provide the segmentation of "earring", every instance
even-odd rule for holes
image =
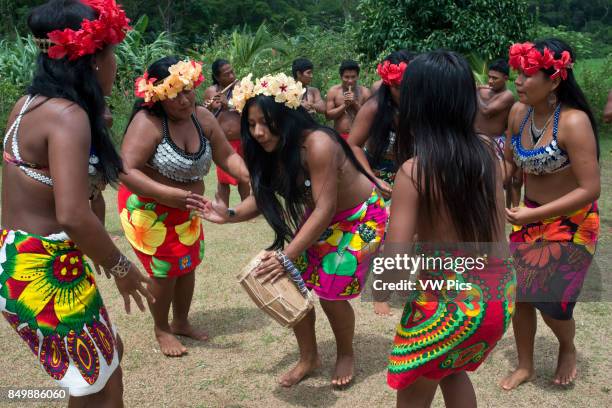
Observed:
[[[99,71],[99,66],[96,66],[95,69],[97,71]]]
[[[549,106],[553,107],[557,105],[557,97],[555,93],[553,92],[551,92],[548,97],[547,100]]]

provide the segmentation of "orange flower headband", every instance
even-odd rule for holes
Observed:
[[[393,64],[387,60],[377,66],[377,72],[380,77],[385,85],[390,86],[398,86],[400,85],[405,71],[408,65],[405,61],[398,64]]]
[[[567,70],[573,68],[573,64],[569,51],[562,51],[560,59],[555,59],[552,51],[546,47],[542,53],[529,41],[524,43],[516,43],[511,46],[509,50],[509,65],[516,70],[522,70],[528,76],[532,76],[542,69],[548,69],[554,66],[555,72],[549,76],[554,79],[560,76],[563,80],[567,80]]]
[[[63,30],[55,30],[47,34],[48,39],[37,39],[36,41],[42,52],[46,52],[51,59],[60,59],[66,57],[71,61],[87,55],[93,54],[108,45],[118,44],[124,40],[127,31],[131,29],[128,19],[123,9],[113,0],[81,0],[82,3],[91,7],[97,12],[98,18],[92,21],[84,19],[81,24],[81,29],[76,31],[68,28]]]
[[[136,79],[135,84],[135,95],[140,98],[145,99],[141,106],[153,106],[156,102],[168,99],[174,99],[180,92],[197,88],[205,79],[202,73],[202,64],[192,60],[181,61],[171,66],[168,70],[170,74],[160,83],[156,85],[157,78],[150,78],[148,72],[145,71],[144,75]]]

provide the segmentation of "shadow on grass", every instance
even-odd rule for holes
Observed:
[[[566,386],[561,386],[553,383],[554,375],[556,369],[558,350],[559,344],[554,337],[537,336],[535,340],[534,357],[535,376],[531,383],[536,387],[549,394],[559,394],[573,389],[574,385]],[[512,370],[517,366],[517,355],[514,337],[506,337],[499,342],[496,347],[507,360]],[[580,345],[577,345],[578,352],[577,357],[577,366],[578,376],[577,381],[588,373],[589,369],[589,363],[580,351]],[[543,323],[539,322],[539,330],[551,330]],[[497,379],[491,379],[497,384],[502,378]],[[517,390],[512,391],[517,393]],[[518,391],[520,392],[520,386]]]
[[[342,398],[343,391],[339,391],[331,386],[331,379],[335,363],[335,340],[329,339],[318,344],[322,359],[322,367],[293,387],[287,388],[277,385],[273,392],[275,397],[291,405],[308,407],[327,406],[333,405],[338,399]],[[356,359],[355,375],[351,386],[345,388],[343,392],[349,392],[352,387],[373,375],[382,373],[386,371],[388,354],[392,344],[392,338],[376,335],[366,336],[357,333],[354,340]],[[270,381],[277,381],[278,377],[293,367],[300,357],[296,346],[294,351],[286,355],[274,365],[266,369],[256,370],[248,370],[253,374],[265,374],[270,376]]]
[[[255,331],[259,330],[271,324],[271,320],[261,311],[255,307],[226,307],[224,308],[206,309],[193,311],[190,315],[190,320],[195,326],[204,328],[209,334],[210,338],[208,342],[199,342],[188,339],[185,339],[187,344],[191,346],[211,348],[226,349],[236,347],[238,343],[229,342],[215,343],[215,338],[231,335]]]

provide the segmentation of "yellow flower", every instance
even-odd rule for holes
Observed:
[[[182,224],[176,226],[175,229],[181,243],[186,246],[190,246],[194,244],[200,237],[200,228],[201,222],[199,216],[192,215],[191,219]]]
[[[368,221],[364,224],[361,224],[351,240],[348,247],[352,250],[357,252],[364,251],[371,253],[377,249],[381,240],[381,236],[377,234],[378,224],[374,221]]]
[[[155,254],[156,250],[164,241],[166,236],[167,230],[163,223],[157,222],[158,216],[154,211],[137,209],[133,210],[131,214],[124,208],[120,215],[121,222],[127,239],[134,248],[143,253],[149,255]]]

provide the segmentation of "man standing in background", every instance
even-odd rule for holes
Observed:
[[[371,94],[369,89],[358,84],[360,68],[357,62],[350,60],[344,60],[340,66],[339,71],[342,83],[334,86],[329,90],[327,97],[327,103],[326,119],[334,121],[334,127],[345,140],[348,137],[354,120],[359,110]]]

